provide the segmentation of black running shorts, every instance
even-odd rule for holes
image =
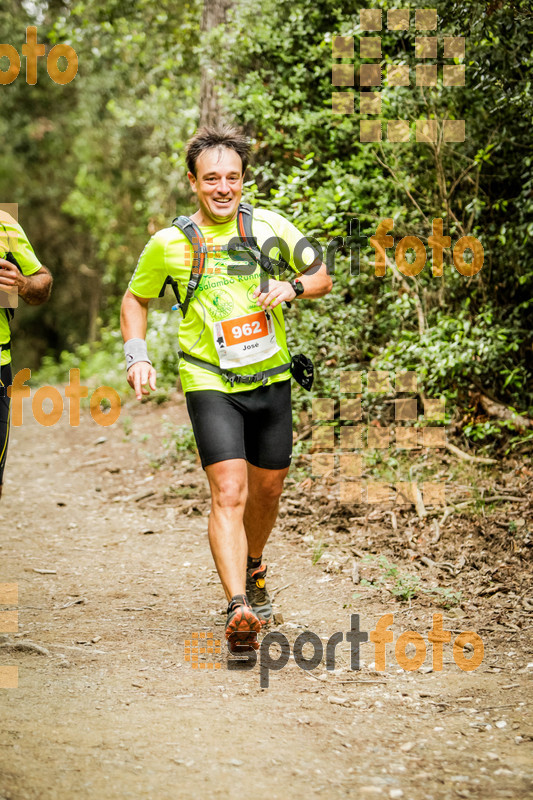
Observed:
[[[254,389],[230,394],[214,390],[200,390],[186,393],[187,406],[203,468],[217,462],[232,459],[244,459],[254,466],[267,469],[284,469],[290,465],[292,450],[292,429],[291,384],[290,379]]]
[[[7,456],[7,452],[9,432],[9,425],[10,399],[7,395],[7,387],[11,385],[12,379],[11,365],[8,364],[1,367],[0,376],[0,469],[0,486],[3,482],[3,475]]]

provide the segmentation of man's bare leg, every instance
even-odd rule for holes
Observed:
[[[236,595],[245,594],[245,580],[248,545],[243,519],[246,503],[247,481],[247,462],[243,459],[232,459],[207,466],[205,471],[211,488],[211,509],[208,528],[210,546],[218,573],[228,601]]]
[[[210,485],[212,502],[208,528],[210,544],[216,567],[228,601],[246,593],[245,582],[248,545],[243,520],[246,503],[248,475],[245,459],[232,459],[207,466],[206,471]],[[244,597],[238,597],[229,605],[225,633],[230,652],[235,653],[258,649],[257,635],[261,628],[261,621],[249,605],[244,602]]]
[[[252,558],[259,559],[276,521],[279,508],[279,502],[283,487],[283,483],[289,469],[271,470],[256,467],[247,463],[248,485],[246,504],[244,511],[244,525],[248,546],[248,555]]]

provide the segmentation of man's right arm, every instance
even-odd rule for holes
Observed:
[[[132,344],[142,345],[145,340],[147,327],[147,318],[149,299],[137,297],[128,288],[123,299],[121,309],[121,329],[126,349],[131,340],[138,340]],[[137,400],[141,400],[143,395],[148,395],[150,390],[156,390],[156,371],[149,361],[139,359],[128,368],[127,377],[128,382],[135,392]]]

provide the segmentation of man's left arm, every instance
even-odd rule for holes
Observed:
[[[303,291],[297,295],[290,281],[281,281],[270,278],[268,282],[268,291],[262,292],[260,288],[256,289],[254,296],[260,306],[264,309],[274,308],[284,301],[291,302],[297,297],[305,299],[314,299],[328,294],[332,288],[332,281],[325,264],[316,262],[305,271],[294,277],[303,285]]]
[[[4,259],[0,258],[0,290],[9,291],[17,291],[18,295],[29,305],[39,305],[47,301],[50,295],[53,280],[51,274],[47,268],[42,265],[37,271],[30,275],[25,275],[21,273],[17,266]]]

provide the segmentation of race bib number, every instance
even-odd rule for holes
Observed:
[[[213,330],[215,345],[221,367],[230,369],[255,363],[267,359],[279,351],[280,347],[277,343],[271,315],[267,314],[262,310],[248,315],[214,323]]]

